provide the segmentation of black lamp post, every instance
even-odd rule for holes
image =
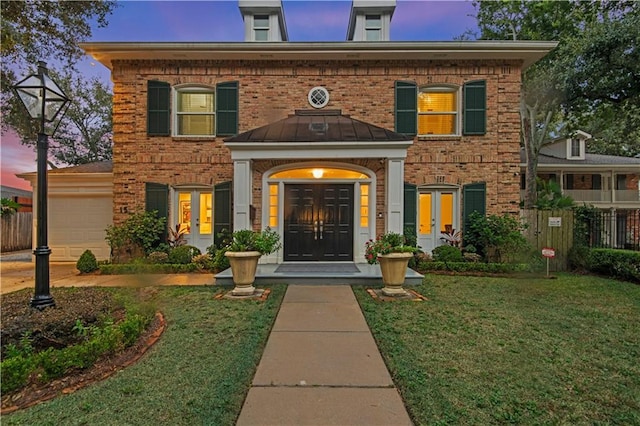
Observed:
[[[32,307],[40,309],[55,306],[55,302],[50,292],[49,258],[51,251],[48,245],[48,201],[47,170],[48,136],[53,135],[69,105],[70,100],[59,86],[49,77],[45,62],[38,62],[38,73],[30,75],[15,85],[14,89],[32,119],[40,119],[40,124],[37,141],[37,246],[34,251],[35,259],[35,294],[29,303]]]

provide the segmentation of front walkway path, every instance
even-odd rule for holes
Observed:
[[[239,418],[237,425],[409,425],[411,421],[380,354],[350,286],[295,285],[289,286]]]

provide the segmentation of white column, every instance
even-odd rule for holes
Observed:
[[[386,232],[393,232],[403,234],[404,196],[404,159],[391,158],[387,160],[385,187],[386,187],[386,203],[387,209]]]
[[[234,218],[233,227],[234,231],[244,229],[252,229],[250,217],[250,208],[252,196],[252,172],[250,160],[234,160],[233,200],[233,212]]]

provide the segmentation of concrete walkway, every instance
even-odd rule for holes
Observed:
[[[238,425],[410,425],[411,421],[380,354],[350,286],[289,286],[239,418]]]

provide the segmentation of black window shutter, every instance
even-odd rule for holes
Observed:
[[[170,86],[168,83],[159,81],[148,81],[147,106],[147,131],[149,136],[166,136],[170,135]]]
[[[219,83],[216,87],[216,135],[234,135],[238,133],[239,95],[238,82]]]
[[[169,192],[168,185],[153,183],[145,183],[145,211],[149,212],[153,211],[157,212],[158,217],[168,219],[168,196]],[[167,242],[167,229],[165,225],[165,229],[160,237],[162,242]]]
[[[416,84],[412,82],[396,81],[395,84],[395,130],[397,133],[401,133],[412,136],[417,135],[417,88]]]
[[[406,182],[404,184],[404,217],[403,232],[405,236],[410,236],[413,238],[417,238],[417,186]]]
[[[464,87],[463,134],[467,135],[482,135],[486,133],[486,81],[482,80],[465,83]]]
[[[223,231],[227,231],[231,233],[233,229],[232,192],[232,182],[224,182],[215,186],[214,193],[214,244],[218,247],[222,239],[219,234]]]
[[[463,186],[463,235],[467,232],[469,224],[469,217],[474,211],[484,216],[486,213],[486,182],[477,182],[479,183],[468,184]]]
[[[598,190],[602,189],[601,176],[600,174],[593,174],[592,177],[592,189],[594,190]]]

